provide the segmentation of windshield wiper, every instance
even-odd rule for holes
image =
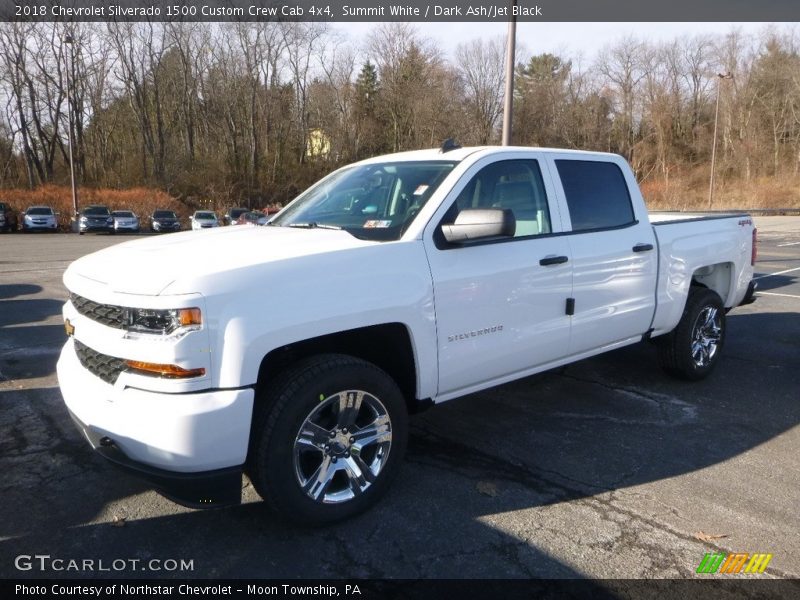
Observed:
[[[338,226],[331,225],[325,224],[321,224],[314,222],[308,222],[306,223],[292,223],[287,225],[288,227],[297,228],[314,229],[318,228],[320,229],[341,230],[342,228]]]

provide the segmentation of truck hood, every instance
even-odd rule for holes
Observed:
[[[111,291],[128,294],[157,295],[174,282],[182,278],[206,277],[215,273],[292,258],[371,245],[377,243],[360,240],[343,231],[318,229],[304,229],[264,226],[239,226],[189,231],[127,242],[84,256],[71,264],[64,278],[79,276],[108,286]]]

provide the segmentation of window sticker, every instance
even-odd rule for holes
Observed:
[[[413,194],[413,195],[417,196],[422,195],[428,190],[429,186],[425,184],[420,184],[415,190]]]
[[[363,228],[389,228],[391,225],[391,220],[368,220],[364,223]]]

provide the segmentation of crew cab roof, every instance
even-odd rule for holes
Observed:
[[[526,146],[475,146],[459,148],[445,152],[438,148],[400,152],[392,154],[386,154],[367,159],[356,164],[365,164],[391,162],[449,160],[459,162],[471,155],[478,153],[482,156],[523,151],[533,151],[541,153],[573,154],[577,157],[618,156],[612,153],[552,148],[545,148]]]

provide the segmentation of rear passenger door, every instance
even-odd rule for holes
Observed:
[[[452,397],[510,379],[516,375],[566,356],[569,346],[570,320],[565,313],[565,302],[571,291],[572,268],[567,238],[558,234],[562,228],[557,206],[548,200],[554,197],[552,181],[532,153],[519,153],[520,159],[488,158],[475,164],[455,187],[425,231],[424,238],[434,284],[439,363],[439,397]],[[513,210],[517,225],[515,237],[457,245],[447,243],[441,234],[441,225],[453,222],[461,209],[493,207]]]
[[[576,157],[575,153],[550,157],[558,195],[564,213],[573,263],[573,312],[570,351],[572,355],[603,348],[644,334],[650,327],[654,313],[658,255],[654,233],[647,217],[637,184],[630,169],[616,157]]]

